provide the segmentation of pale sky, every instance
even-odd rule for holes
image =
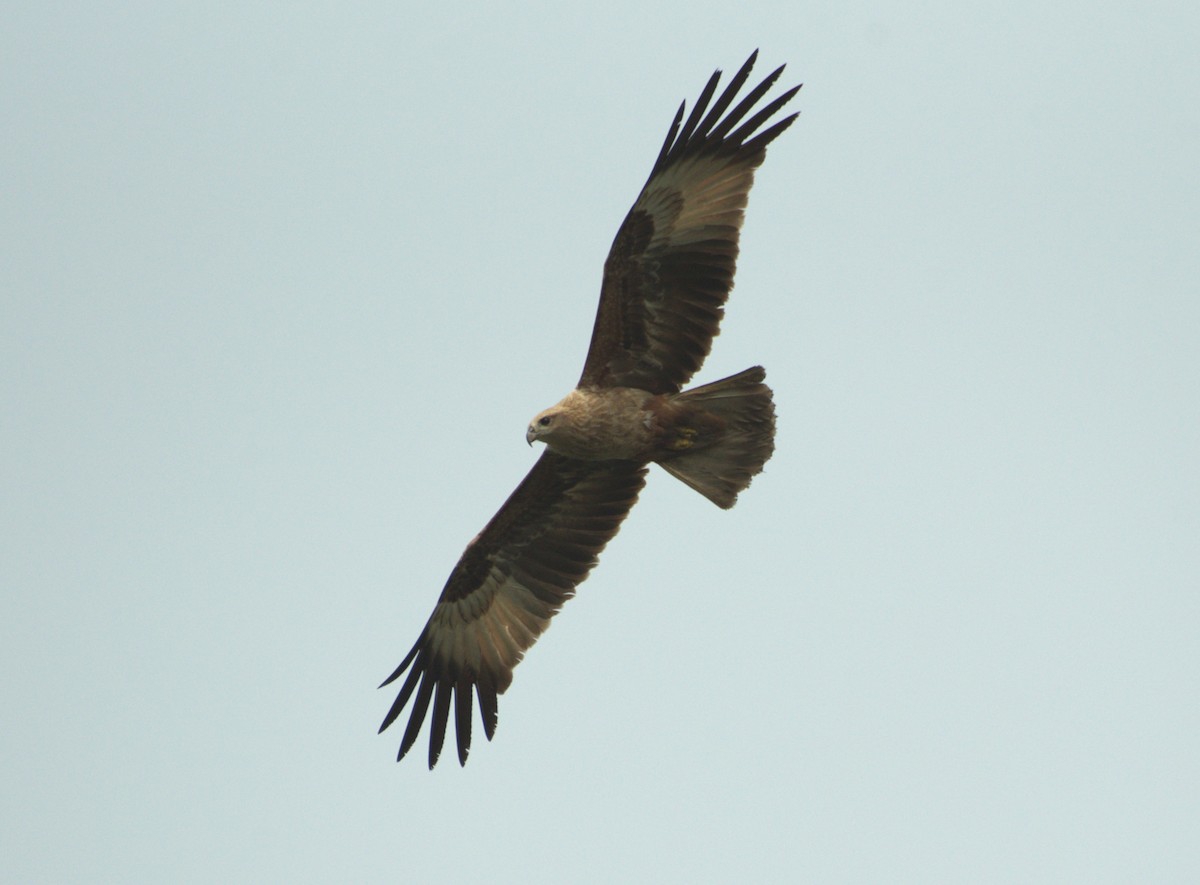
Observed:
[[[1192,882],[1200,880],[1200,147],[1200,13],[1194,3],[614,3],[589,13],[569,4],[9,4],[0,33],[0,292],[0,750],[0,880],[8,882]],[[752,192],[728,317],[698,383],[763,363],[780,411],[776,457],[727,513],[659,470],[599,566],[517,670],[492,744],[479,734],[465,770],[448,751],[431,774],[419,749],[397,766],[398,730],[374,734],[395,693],[375,690],[416,639],[456,558],[536,459],[522,438],[527,420],[574,385],[584,358],[608,243],[646,176],[679,100],[693,99],[715,67],[730,73],[758,46],[760,75],[786,61],[800,120],[772,146]]]

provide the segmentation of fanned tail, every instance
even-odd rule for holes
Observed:
[[[765,369],[755,366],[736,375],[677,394],[670,399],[673,405],[694,408],[717,418],[720,429],[711,441],[682,450],[657,461],[663,468],[720,507],[727,509],[733,506],[738,495],[761,470],[774,451],[775,415],[771,389],[765,383]]]

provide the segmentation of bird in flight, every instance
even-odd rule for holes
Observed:
[[[498,697],[510,686],[514,668],[593,567],[636,500],[653,462],[722,508],[730,508],[774,450],[774,406],[763,368],[757,366],[719,381],[683,390],[711,349],[733,281],[740,230],[754,173],[764,160],[766,147],[791,125],[797,115],[772,119],[799,89],[799,85],[757,107],[785,68],[778,67],[731,108],[754,67],[756,50],[714,101],[721,73],[713,73],[684,121],[685,104],[679,107],[645,185],[618,230],[604,265],[601,295],[590,344],[579,383],[563,400],[532,418],[525,437],[546,447],[524,480],[462,554],[418,640],[381,688],[407,675],[379,730],[384,731],[413,702],[397,760],[411,750],[431,709],[428,763],[431,770],[439,758],[453,705],[458,758],[465,765],[472,737],[473,697],[478,699],[484,733],[491,740],[498,720]]]

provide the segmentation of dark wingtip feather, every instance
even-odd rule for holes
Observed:
[[[393,723],[404,709],[424,669],[418,665],[413,668],[384,719],[379,729],[380,733]],[[389,682],[397,676],[399,672],[390,677]]]
[[[437,684],[433,705],[430,733],[428,761],[430,770],[435,766],[439,758],[444,743],[448,720],[452,691],[450,683],[440,679]]]
[[[740,122],[745,115],[772,87],[784,70],[784,66],[781,66],[769,74],[748,93],[738,104],[713,130],[708,138],[718,142],[727,140],[737,145],[737,139],[728,136],[729,131]]]
[[[390,676],[381,683],[377,688],[382,688],[388,685],[396,679],[406,670],[416,657],[425,640],[425,631],[423,631],[421,636],[403,660]]]
[[[490,742],[493,738],[498,720],[498,702],[497,693],[494,686],[490,681],[486,682],[482,680],[476,685],[476,693],[479,703],[481,717],[486,737]]]
[[[720,95],[699,127],[699,134],[703,137],[707,137],[715,125],[747,80],[757,57],[757,49],[734,76]]]
[[[681,125],[686,103],[680,105],[651,171],[650,179],[683,157],[697,151],[713,150],[737,152],[749,147],[751,152],[765,145],[790,125],[792,117],[755,136],[755,131],[794,96],[800,87],[794,87],[764,107],[747,120],[746,116],[771,88],[786,69],[786,65],[780,65],[750,90],[733,109],[729,108],[747,81],[758,56],[756,48],[713,102],[721,71],[717,69],[707,82],[685,123]]]
[[[455,718],[457,747],[460,766],[465,766],[470,749],[473,707],[471,685],[470,680],[460,679],[455,686]]]
[[[797,112],[783,119],[757,135],[745,144],[749,150],[757,150],[764,149],[793,123],[800,114]]]
[[[668,155],[678,133],[685,109],[686,101],[682,101],[669,128],[653,168],[657,169],[665,162]]]
[[[430,673],[426,671],[421,681],[401,744],[397,758],[397,762],[403,758],[415,743],[427,713],[435,682]]]
[[[686,144],[692,137],[715,91],[720,79],[721,71],[717,69],[710,77],[702,91],[694,103],[691,113],[676,138],[676,144]]]
[[[784,130],[798,114],[792,115],[784,121],[779,121],[785,125],[776,124],[766,131],[753,139],[748,141],[758,128],[792,99],[799,90],[798,86],[789,90],[770,102],[742,124],[738,129],[727,137],[727,142],[731,145],[754,145],[762,147]],[[762,136],[768,132],[773,133],[770,138],[764,140]]]

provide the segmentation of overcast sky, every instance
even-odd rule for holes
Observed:
[[[983,882],[1200,881],[1200,132],[1200,16],[1194,3],[648,3],[410,4],[8,4],[0,36],[0,612],[0,879],[13,882],[579,882],[644,881]],[[522,439],[528,418],[571,388],[583,362],[608,243],[645,177],[680,99],[693,99],[715,67],[732,73],[756,46],[761,74],[788,62],[780,88],[803,80],[797,123],[772,146],[752,193],[727,320],[698,382],[765,364],[780,414],[776,456],[729,513],[659,470],[597,569],[517,670],[492,744],[479,739],[464,770],[449,752],[431,774],[420,750],[397,766],[398,730],[374,734],[394,695],[376,687],[414,642],[456,558],[537,457]]]

